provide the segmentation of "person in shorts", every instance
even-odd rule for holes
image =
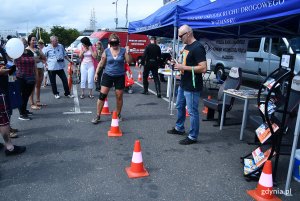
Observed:
[[[119,120],[121,120],[121,113],[123,102],[123,92],[125,85],[125,70],[124,66],[125,62],[130,63],[132,59],[129,53],[129,47],[124,48],[120,47],[120,39],[118,35],[114,33],[112,33],[109,38],[110,47],[103,52],[101,60],[98,65],[97,68],[94,79],[96,82],[98,79],[98,73],[105,65],[105,68],[102,77],[100,94],[97,103],[97,113],[96,117],[92,121],[92,123],[96,124],[100,122],[100,115],[106,98],[108,94],[111,87],[113,86],[115,87],[116,101],[116,110],[118,114]]]

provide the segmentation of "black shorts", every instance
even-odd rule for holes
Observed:
[[[9,117],[7,109],[7,103],[6,98],[4,94],[0,94],[0,126],[4,126],[9,125],[10,121],[9,122]]]
[[[110,88],[113,86],[116,88],[114,89],[123,90],[125,87],[125,75],[114,77],[110,76],[105,73],[104,72],[102,78],[101,82],[101,86],[104,86]]]

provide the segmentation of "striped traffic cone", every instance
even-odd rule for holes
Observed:
[[[139,72],[138,77],[138,81],[141,82],[142,82],[142,74],[143,73]]]
[[[108,101],[106,97],[103,108],[101,112],[101,115],[110,115],[111,113],[109,110]]]
[[[280,201],[281,199],[274,195],[273,191],[273,187],[272,168],[272,162],[269,160],[267,160],[264,165],[263,170],[260,177],[257,187],[255,190],[248,190],[247,193],[254,199],[258,201],[264,201],[268,200],[275,201]]]
[[[145,168],[144,167],[143,162],[141,149],[140,142],[141,141],[137,140],[136,139],[135,144],[132,158],[131,165],[130,167],[126,167],[125,170],[129,178],[137,178],[149,176],[149,174]]]
[[[119,123],[118,116],[116,111],[114,111],[112,117],[111,127],[109,131],[108,132],[108,137],[121,137],[123,135],[122,132],[119,127]]]
[[[205,105],[202,111],[202,113],[207,115],[208,111],[208,109]],[[208,99],[211,99],[211,96],[209,94]]]
[[[187,106],[185,107],[186,113],[186,117],[187,117],[191,116],[189,115]]]

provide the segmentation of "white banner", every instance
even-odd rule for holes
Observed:
[[[215,40],[201,39],[200,41],[205,48],[206,52],[206,56],[208,59],[212,59],[212,61],[219,60],[229,60],[245,64],[246,60],[246,55],[248,43],[248,39],[219,39]]]

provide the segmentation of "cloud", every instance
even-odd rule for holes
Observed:
[[[35,27],[39,26],[48,29],[55,25],[82,30],[89,27],[89,23],[92,9],[95,8],[95,15],[97,23],[95,27],[100,28],[104,27],[109,28],[115,27],[114,17],[116,17],[115,10],[115,4],[112,4],[113,0],[90,0],[86,1],[72,0],[65,1],[57,0],[38,0],[40,1],[32,0],[24,0],[20,1],[16,0],[1,0],[0,30],[12,30],[22,32],[30,31]],[[142,0],[129,0],[129,13],[128,15],[129,21],[133,21],[143,19],[163,5],[163,0],[140,1]],[[119,26],[124,28],[126,20],[125,16],[126,6],[126,0],[118,0],[118,10]]]

